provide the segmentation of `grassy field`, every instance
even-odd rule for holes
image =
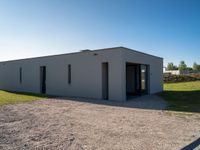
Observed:
[[[159,94],[159,96],[160,96],[166,100],[169,104],[168,110],[178,111],[187,112],[200,112],[200,81],[195,81],[197,82],[192,82],[176,83],[164,84],[164,92]]]
[[[21,93],[16,93],[4,91],[0,91],[0,106],[7,104],[11,104],[21,102],[26,102],[30,101],[39,100],[47,98],[46,96],[33,94]]]

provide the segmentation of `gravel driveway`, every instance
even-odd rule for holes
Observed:
[[[155,96],[139,98],[125,103],[120,103],[100,101],[94,101],[94,104],[89,100],[75,100],[51,99],[11,105],[0,107],[0,149],[7,150],[12,149],[62,149],[77,150],[81,149],[94,150],[98,149],[105,150],[113,149],[132,150],[134,149],[141,150],[149,149],[147,150],[175,150],[183,148],[200,137],[200,121],[198,117],[189,116],[185,117],[178,117],[174,115],[170,115],[161,110],[165,105],[164,101]]]

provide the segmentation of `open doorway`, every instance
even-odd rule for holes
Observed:
[[[108,68],[108,62],[104,62],[103,64],[102,62],[102,99],[107,100],[109,99],[109,93],[108,95],[109,91],[108,92],[109,89],[109,83],[108,79],[109,81]]]
[[[133,63],[126,63],[126,93],[127,99],[129,99],[138,96],[146,94],[148,94],[149,85],[148,82],[148,65],[137,64]]]
[[[45,94],[46,92],[46,66],[41,66],[40,69],[40,92],[41,94]]]

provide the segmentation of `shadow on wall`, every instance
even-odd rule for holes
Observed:
[[[187,112],[196,113],[200,113],[200,90],[195,90],[197,91],[165,91],[161,93],[157,94],[161,97],[167,101],[169,105],[167,105],[169,106],[165,109],[173,111]]]
[[[198,138],[198,139],[188,145],[181,149],[182,150],[193,150],[197,148],[200,149],[200,138]]]

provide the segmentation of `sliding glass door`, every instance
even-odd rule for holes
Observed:
[[[141,65],[140,69],[141,71],[140,70],[141,74],[141,93],[143,94],[147,94],[148,92],[148,66],[146,65]]]

